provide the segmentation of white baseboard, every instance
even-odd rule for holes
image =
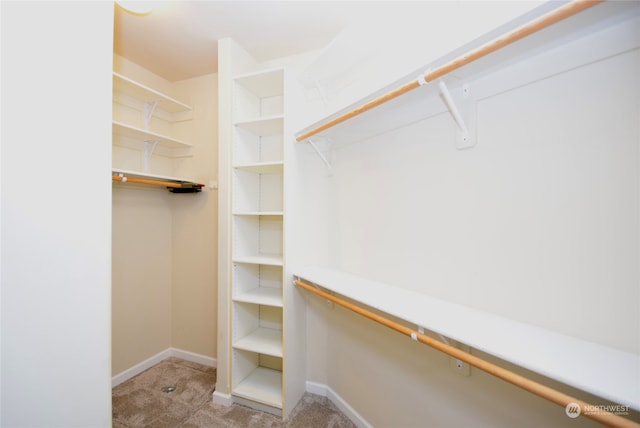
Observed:
[[[170,348],[171,356],[173,357],[180,358],[184,360],[193,362],[201,364],[210,367],[217,367],[217,360],[214,358],[179,349],[174,348]]]
[[[231,395],[229,394],[223,394],[215,390],[212,395],[212,399],[214,403],[222,405],[227,407],[232,405],[233,403],[233,399]]]
[[[310,393],[326,397],[356,425],[360,428],[372,428],[372,425],[370,424],[354,409],[341,397],[327,385],[314,382],[306,381],[306,391]]]
[[[112,377],[112,388],[128,380],[168,358],[173,357],[179,358],[211,367],[217,367],[217,359],[174,348],[167,348],[159,353]]]

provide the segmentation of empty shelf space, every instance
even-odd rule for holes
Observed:
[[[233,394],[239,397],[256,401],[273,407],[282,408],[282,372],[264,367],[257,367],[242,381],[233,389]]]
[[[190,106],[169,96],[116,72],[113,72],[113,90],[117,93],[123,93],[137,98],[141,100],[150,102],[155,101],[159,101],[158,108],[171,113],[193,110]]]
[[[284,164],[280,161],[281,162],[262,162],[246,164],[236,165],[235,164],[234,168],[242,170],[259,174],[280,174],[283,172],[283,168]]]
[[[265,70],[246,74],[238,76],[234,79],[237,84],[242,86],[258,98],[267,98],[283,94],[284,90],[284,74],[283,69],[274,69],[272,70]]]
[[[233,348],[281,358],[283,356],[282,345],[282,331],[273,329],[263,328],[259,328],[248,335],[236,341],[233,345]]]
[[[170,148],[191,148],[192,145],[171,137],[129,125],[119,122],[114,121],[112,124],[112,133],[128,138],[134,139],[142,142],[145,141],[158,141],[158,144]]]
[[[258,287],[242,293],[233,298],[234,301],[239,302],[278,307],[283,307],[282,289],[269,287]]]
[[[283,116],[279,115],[280,116],[274,116],[241,121],[235,123],[235,126],[245,129],[256,135],[263,136],[267,136],[281,134],[283,133],[284,125]]]

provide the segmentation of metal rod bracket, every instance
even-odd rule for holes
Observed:
[[[307,140],[310,146],[326,166],[329,173],[333,172],[332,171],[332,166],[331,164],[320,150],[314,141],[310,138]]]
[[[444,81],[440,80],[438,84],[441,98],[451,115],[456,125],[456,149],[463,149],[470,148],[476,145],[476,105],[475,101],[471,99],[470,92],[468,84],[464,84],[462,88],[462,100],[458,103],[462,109],[459,109]]]

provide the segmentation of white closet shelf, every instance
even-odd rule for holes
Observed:
[[[192,107],[186,104],[156,90],[123,75],[113,71],[113,88],[114,92],[127,94],[148,102],[160,101],[157,107],[170,113],[187,111],[191,111]]]
[[[116,169],[112,169],[112,181],[123,183],[133,183],[149,185],[160,186],[167,188],[171,193],[199,193],[205,185],[186,179],[154,174],[123,170]]]
[[[241,121],[235,123],[235,126],[246,130],[258,136],[270,136],[282,134],[284,129],[284,118],[281,114],[276,116],[273,116]]]
[[[282,372],[264,367],[257,367],[242,381],[233,389],[233,394],[239,397],[251,400],[277,408],[282,408]]]
[[[282,216],[284,215],[282,211],[251,211],[249,212],[234,212],[233,215],[238,216],[271,216],[275,217]]]
[[[281,358],[283,355],[282,338],[282,332],[283,331],[265,328],[259,328],[248,335],[236,341],[233,345],[233,348]]]
[[[458,49],[442,57],[425,63],[424,67],[313,123],[296,133],[296,140],[300,142],[313,141],[329,141],[336,144],[344,144],[363,140],[390,130],[400,128],[448,110],[439,99],[438,81],[443,81],[457,96],[465,82],[473,81],[512,64],[520,59],[551,51],[564,43],[586,35],[592,34],[638,15],[640,6],[639,2],[616,2],[606,1],[600,4],[575,1],[570,4],[560,4],[550,11],[546,4],[526,16],[520,17]],[[589,7],[572,16],[566,17],[546,27],[537,24],[548,14],[572,8]],[[518,36],[530,34],[509,44],[504,43],[510,33]],[[523,27],[529,23],[534,32],[522,31]],[[471,86],[471,98],[475,97]]]
[[[283,266],[283,262],[282,255],[266,254],[256,254],[258,255],[242,256],[234,257],[233,260],[234,263],[241,263],[262,265],[277,266]]]
[[[281,160],[280,162],[260,162],[256,163],[244,164],[234,166],[234,168],[260,174],[281,174],[284,168],[284,164]]]
[[[259,98],[266,98],[281,95],[284,93],[284,82],[283,78],[284,74],[284,70],[280,68],[276,69],[264,70],[256,72],[248,73],[234,77],[235,82],[241,85],[257,96]]]
[[[147,173],[136,171],[121,169],[112,168],[112,174],[122,174],[128,177],[143,178],[153,179],[158,180],[172,181],[178,183],[192,183],[196,181],[186,178],[176,177],[164,175],[157,174]]]
[[[255,304],[276,307],[283,307],[282,292],[281,288],[269,287],[258,287],[247,291],[234,297],[232,301],[238,302]]]
[[[294,275],[309,282],[415,325],[455,340],[519,366],[595,395],[635,409],[640,409],[640,389],[638,383],[640,376],[640,355],[598,344],[439,299],[420,293],[327,268],[312,266],[295,270]]]
[[[121,122],[113,121],[112,126],[112,133],[139,141],[158,141],[158,145],[173,149],[177,148],[184,149],[192,148],[192,145],[174,138],[170,137],[140,128],[129,125]]]

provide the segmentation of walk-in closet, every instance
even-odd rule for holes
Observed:
[[[2,337],[0,426],[91,426],[95,427],[248,425],[370,427],[640,427],[640,0],[513,2],[469,1],[361,2],[165,2],[150,12],[133,12],[111,2],[2,2]],[[122,416],[128,400],[148,413]],[[136,385],[159,398],[153,404],[132,388]],[[173,393],[185,410],[167,398]]]

